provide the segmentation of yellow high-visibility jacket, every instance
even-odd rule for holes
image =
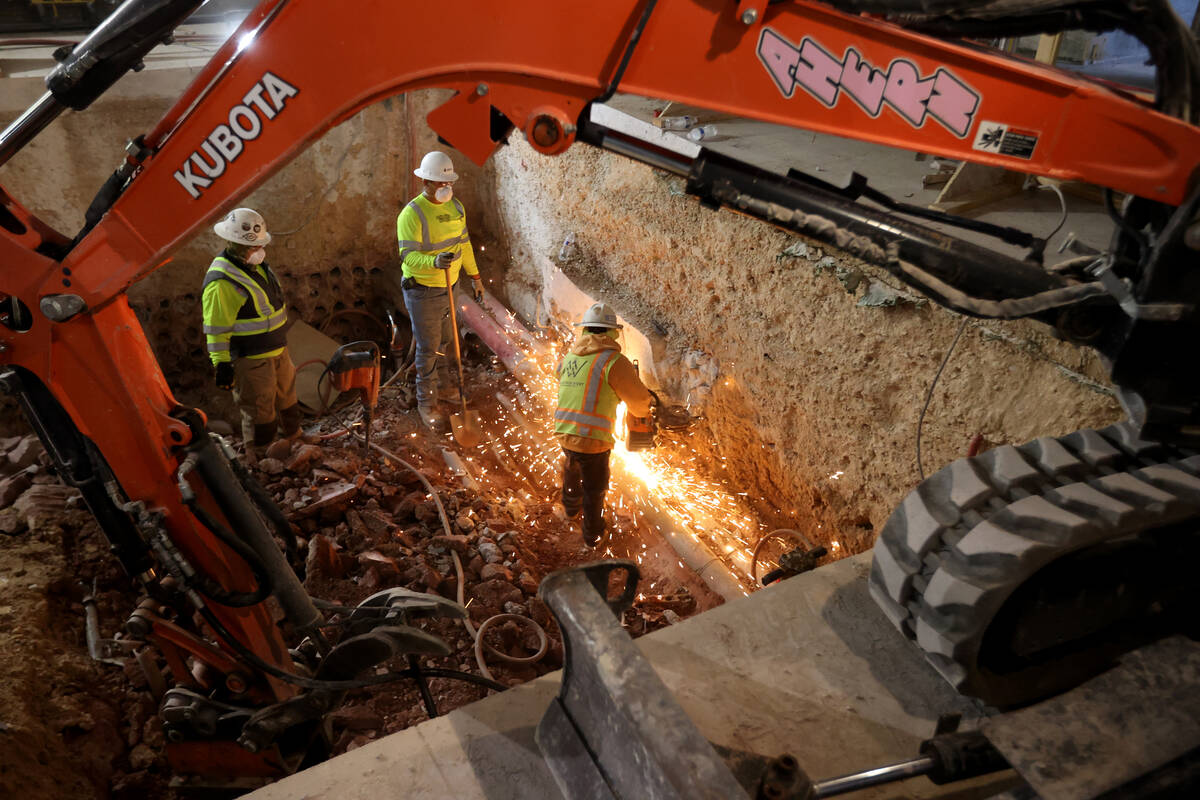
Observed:
[[[412,278],[424,286],[444,287],[448,277],[452,285],[458,280],[460,268],[464,268],[469,276],[475,277],[479,274],[466,225],[465,211],[456,197],[441,205],[432,201],[422,193],[407,204],[397,217],[397,233],[403,276]],[[448,270],[441,270],[434,266],[435,255],[448,251],[460,255]]]
[[[215,258],[205,275],[202,293],[203,325],[210,357],[214,365],[237,358],[269,358],[279,355],[285,347],[288,316],[281,288],[275,275],[265,262],[255,267],[243,264],[225,253]]]
[[[652,397],[629,360],[620,353],[620,343],[608,335],[583,333],[559,365],[559,398],[555,416],[555,434],[563,448],[577,452],[601,452],[612,448],[617,404],[623,400],[627,406],[627,413],[644,418],[650,411]]]

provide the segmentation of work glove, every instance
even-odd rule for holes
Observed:
[[[484,298],[484,286],[481,278],[475,277],[472,284],[473,298],[475,302],[482,305]]]
[[[448,269],[451,267],[454,260],[454,253],[447,251],[439,253],[435,256],[434,266],[439,269]]]
[[[235,382],[233,362],[219,362],[215,368],[215,381],[218,388],[226,390],[233,388]]]

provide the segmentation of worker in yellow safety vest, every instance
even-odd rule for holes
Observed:
[[[623,355],[617,338],[620,329],[615,312],[602,301],[591,306],[576,325],[584,329],[558,367],[559,390],[555,421],[555,434],[564,451],[562,502],[568,517],[574,518],[583,512],[583,538],[587,547],[595,547],[604,533],[603,507],[609,480],[609,461],[614,442],[614,429],[618,402],[625,402],[627,414],[645,418],[650,412],[653,396],[640,379],[633,364]]]
[[[458,178],[450,158],[444,152],[432,151],[425,155],[414,174],[423,180],[423,192],[406,204],[397,217],[397,233],[402,272],[401,289],[412,327],[415,348],[414,361],[418,413],[423,423],[432,430],[445,432],[446,417],[438,408],[439,390],[452,407],[459,403],[458,389],[452,382],[445,354],[452,342],[447,286],[454,287],[463,268],[472,280],[472,294],[477,302],[483,301],[483,286],[468,233],[464,209],[460,201],[453,197],[452,185]]]
[[[252,209],[238,207],[216,223],[213,231],[227,243],[222,253],[215,258],[205,274],[202,293],[203,326],[218,388],[231,389],[240,413],[245,452],[250,460],[255,460],[255,447],[262,449],[272,442],[279,427],[286,437],[300,436],[301,413],[295,390],[295,369],[287,348],[288,315],[280,284],[265,259],[265,247],[272,240],[262,216]]]

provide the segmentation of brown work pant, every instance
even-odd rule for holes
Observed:
[[[279,355],[266,358],[239,358],[234,361],[235,375],[233,395],[240,411],[243,439],[248,446],[264,438],[273,438],[278,412],[295,408],[298,402],[295,389],[295,369],[288,351],[285,347]],[[270,426],[270,437],[264,437],[264,431]],[[295,422],[299,423],[298,413]]]

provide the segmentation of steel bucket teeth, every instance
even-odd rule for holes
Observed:
[[[443,640],[436,636],[406,625],[378,626],[367,633],[349,638],[341,642],[324,657],[315,677],[322,680],[345,680],[395,657],[413,654],[441,656],[448,655],[452,650]]]

